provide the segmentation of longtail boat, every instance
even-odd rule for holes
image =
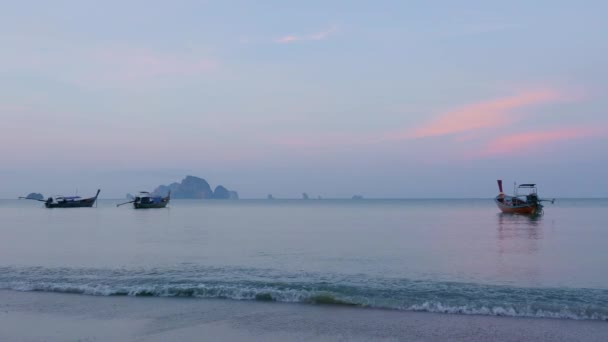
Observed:
[[[86,198],[82,198],[78,196],[59,196],[54,199],[51,197],[44,201],[46,208],[71,208],[92,207],[96,201],[100,191],[98,188],[96,195],[94,197]]]
[[[170,200],[170,191],[166,197],[158,196],[152,196],[149,192],[145,191],[141,191],[133,200],[128,202],[122,203],[117,205],[117,207],[125,204],[132,203],[135,209],[143,209],[162,208],[166,207]]]
[[[523,184],[516,186],[514,195],[505,195],[502,186],[502,180],[497,180],[499,189],[499,194],[493,199],[500,210],[505,213],[523,214],[530,215],[540,214],[543,210],[543,206],[541,202],[546,201],[554,202],[554,198],[553,200],[542,199],[538,197],[536,185],[534,184]],[[525,193],[520,194],[520,190]]]

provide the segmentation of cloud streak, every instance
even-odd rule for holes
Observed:
[[[527,152],[533,149],[537,149],[555,142],[591,137],[601,134],[600,130],[590,127],[573,127],[550,130],[528,132],[502,136],[497,138],[489,142],[479,155],[481,157],[510,154],[517,154]]]
[[[128,87],[132,86],[143,87],[156,84],[151,81],[181,81],[195,78],[218,69],[219,61],[215,58],[209,56],[202,51],[182,50],[170,51],[149,47],[120,44],[95,44],[88,45],[60,46],[56,49],[43,49],[33,46],[27,46],[8,55],[0,57],[0,70],[15,70],[35,73],[46,77],[86,86],[96,85],[107,86]]]
[[[549,103],[564,99],[564,95],[552,90],[538,90],[536,91],[526,92],[515,96],[499,98],[493,100],[470,104],[443,114],[434,120],[416,129],[410,133],[412,138],[422,138],[448,135],[473,131],[487,128],[503,126],[514,122],[522,118],[514,112],[522,108],[533,105]]]
[[[443,145],[442,149],[447,149],[466,159],[479,158],[503,154],[512,154],[550,144],[557,141],[593,136],[597,135],[597,130],[589,128],[561,128],[550,131],[541,131],[504,135],[506,130],[513,127],[512,124],[524,120],[529,120],[534,114],[530,111],[536,106],[544,105],[580,99],[582,95],[576,92],[568,92],[549,89],[537,89],[495,99],[469,104],[440,114],[433,120],[406,129],[363,134],[356,134],[347,132],[303,137],[283,137],[277,143],[288,148],[309,149],[321,152],[333,147],[349,147],[367,145],[385,146],[389,143],[412,141],[425,138],[449,137],[449,146],[445,146],[446,140],[429,140],[427,147]]]
[[[336,32],[337,28],[336,26],[332,26],[332,27],[326,30],[306,35],[288,35],[275,39],[275,43],[282,44],[287,44],[296,42],[301,41],[319,41],[327,39],[331,35]]]

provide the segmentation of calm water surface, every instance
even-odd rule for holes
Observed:
[[[544,215],[537,217],[499,214],[492,200],[302,200],[172,201],[169,208],[157,210],[135,210],[127,206],[115,208],[120,201],[101,200],[97,208],[45,209],[41,202],[8,200],[0,201],[0,288],[24,291],[53,291],[100,295],[184,296],[319,303],[333,303],[398,309],[462,313],[595,319],[608,319],[608,280],[606,247],[608,243],[608,200],[561,200],[546,206]]]

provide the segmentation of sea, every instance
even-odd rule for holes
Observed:
[[[41,202],[21,200],[0,200],[0,289],[10,291],[58,292],[84,296],[185,297],[193,301],[203,301],[209,298],[244,301],[287,302],[304,305],[346,305],[366,310],[370,308],[462,314],[533,317],[608,321],[608,199],[557,199],[555,204],[546,204],[544,214],[534,217],[500,213],[491,199],[324,200],[172,200],[167,209],[136,210],[128,205],[115,207],[124,200],[100,200],[95,208],[46,209]]]

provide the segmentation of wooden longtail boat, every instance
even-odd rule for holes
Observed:
[[[117,207],[125,204],[132,203],[135,209],[143,209],[162,208],[166,207],[170,200],[170,191],[166,197],[158,196],[152,196],[149,192],[145,191],[141,191],[133,200],[128,202],[122,203],[117,205]]]
[[[71,208],[92,207],[96,201],[100,191],[98,188],[96,195],[93,197],[83,199],[78,196],[60,196],[55,198],[49,197],[45,202],[46,208]]]
[[[133,203],[135,209],[165,208],[170,200],[170,192],[166,197],[156,196],[151,196],[149,192],[140,192],[140,196],[136,197]]]
[[[537,189],[535,184],[521,184],[515,188],[515,192],[513,196],[503,194],[502,180],[498,180],[499,194],[494,200],[500,210],[505,213],[533,215],[542,213],[543,209],[542,201],[549,201],[554,202],[554,200],[540,199],[537,193]],[[519,190],[525,190],[526,194],[519,194]]]

